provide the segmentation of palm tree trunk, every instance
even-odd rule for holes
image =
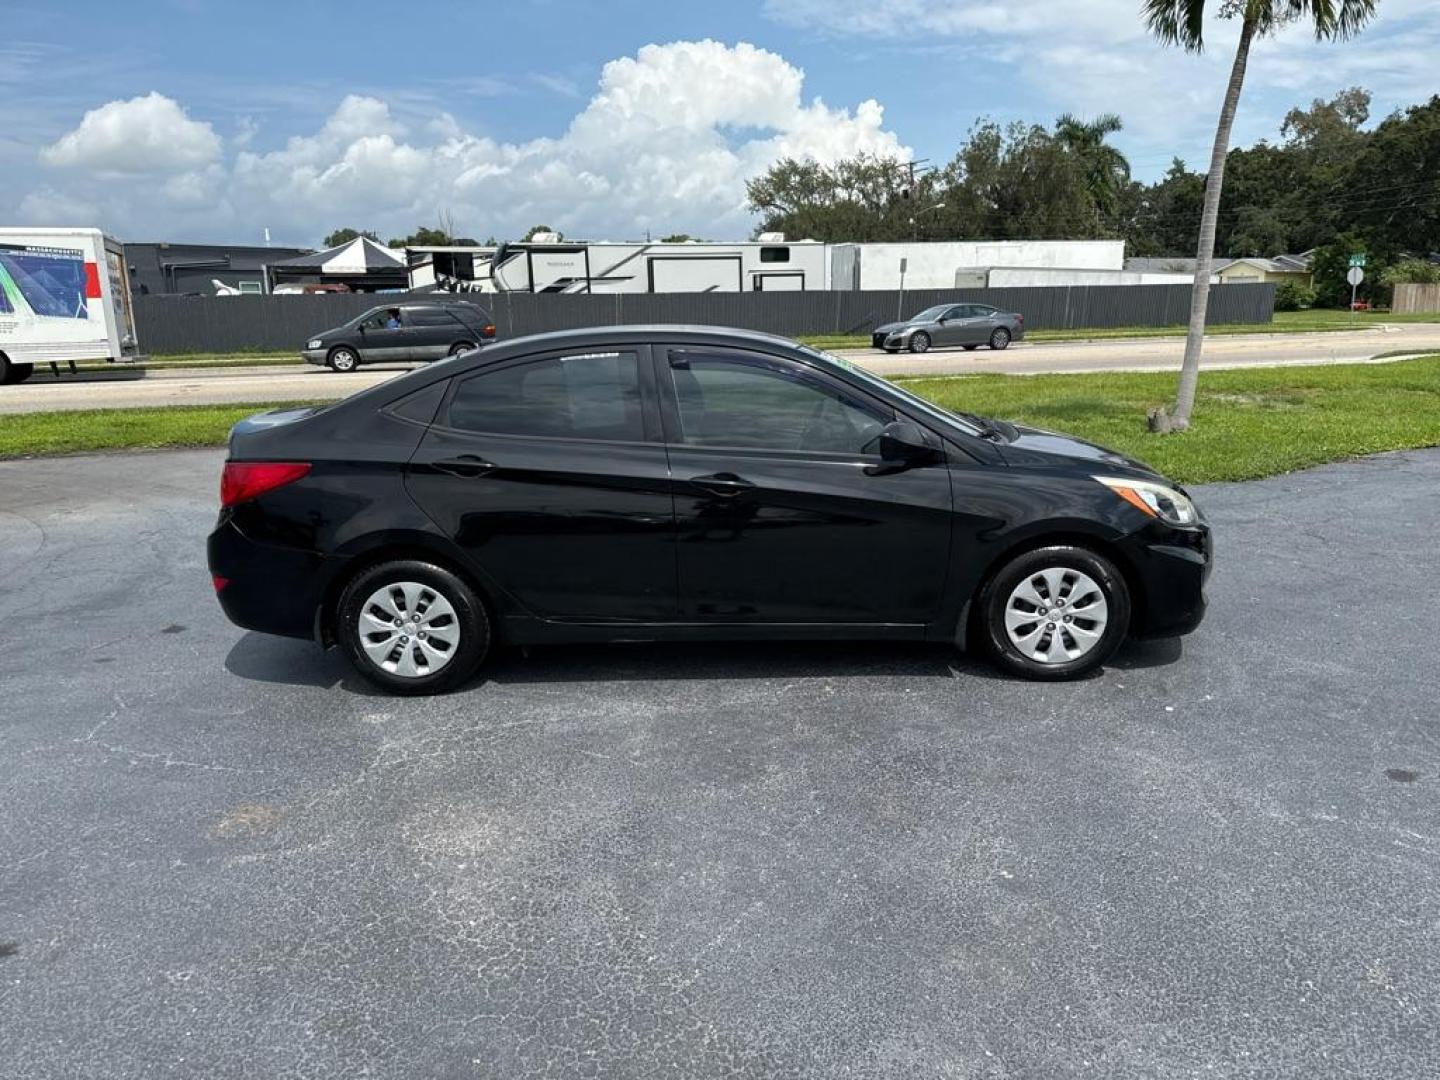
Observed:
[[[1206,323],[1211,272],[1224,173],[1234,120],[1243,85],[1249,52],[1256,29],[1256,21],[1248,15],[1244,19],[1215,137],[1205,191],[1197,252],[1197,262],[1192,292],[1191,310],[1185,350],[1174,407],[1168,415],[1161,411],[1151,417],[1151,427],[1159,431],[1182,431],[1188,428],[1196,394]]]

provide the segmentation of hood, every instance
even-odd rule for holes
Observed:
[[[1001,446],[1007,462],[1012,465],[1044,465],[1047,459],[1064,458],[1070,463],[1091,462],[1109,472],[1122,471],[1136,474],[1141,478],[1169,481],[1150,466],[1136,459],[1074,436],[1022,425],[1012,425],[1016,434],[1014,438]]]
[[[871,333],[892,333],[901,331],[907,329],[911,329],[920,324],[914,321],[899,321],[883,324],[875,328]]]

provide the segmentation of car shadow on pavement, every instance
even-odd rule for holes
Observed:
[[[501,648],[495,651],[468,688],[493,683],[498,685],[711,679],[718,680],[813,677],[834,678],[976,678],[1010,680],[1014,677],[996,669],[984,658],[937,642],[822,642],[668,643],[585,644]],[[323,650],[308,642],[247,632],[226,655],[225,666],[234,675],[251,681],[323,688],[339,687],[368,696],[381,693],[355,673],[339,649]],[[1128,671],[1175,663],[1182,655],[1180,640],[1127,642],[1107,666]]]

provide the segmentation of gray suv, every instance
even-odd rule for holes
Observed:
[[[927,309],[903,322],[885,324],[876,328],[872,335],[872,346],[892,353],[907,349],[913,353],[925,353],[932,347],[960,346],[970,351],[983,344],[1000,351],[1024,337],[1024,316],[1018,313],[1003,312],[989,305],[960,303],[938,305]]]
[[[402,302],[373,308],[339,327],[316,335],[307,341],[301,355],[310,363],[327,365],[337,372],[353,371],[362,363],[379,363],[434,360],[468,351],[495,340],[496,328],[491,316],[478,305],[467,301],[431,301],[427,302]]]

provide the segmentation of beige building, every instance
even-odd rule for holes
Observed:
[[[1289,281],[1308,286],[1312,284],[1312,274],[1311,265],[1313,252],[1305,252],[1298,255],[1279,255],[1272,258],[1250,257],[1235,259],[1219,264],[1215,270],[1221,284],[1238,283],[1278,283]]]

